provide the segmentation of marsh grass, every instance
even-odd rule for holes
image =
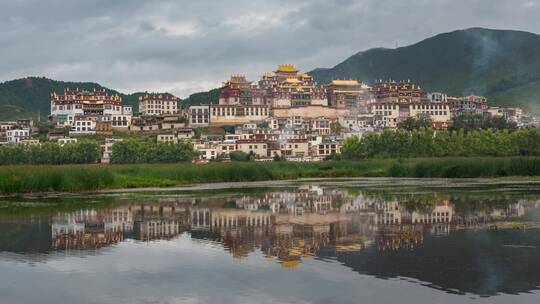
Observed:
[[[308,178],[357,177],[430,177],[457,178],[525,176],[540,176],[540,158],[535,157],[497,158],[479,158],[431,158],[409,159],[374,159],[358,161],[340,161],[309,163],[277,162],[266,163],[244,162],[197,164],[186,163],[170,164],[144,164],[103,166],[99,165],[33,166],[8,166],[0,167],[0,193],[7,194],[41,192],[65,192],[90,191],[103,189],[159,186],[168,186],[199,183],[257,181]]]
[[[412,177],[421,178],[425,177],[438,178],[478,178],[482,177],[486,178],[518,176],[540,176],[540,158],[529,158],[525,157],[507,158],[500,158],[477,157],[473,158],[447,158],[413,159],[393,162],[388,172],[388,176],[397,177]]]

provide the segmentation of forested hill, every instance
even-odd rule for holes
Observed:
[[[54,80],[41,77],[29,77],[0,83],[0,120],[11,119],[22,117],[37,117],[38,113],[41,115],[42,119],[48,117],[50,110],[50,96],[51,92],[62,94],[65,88],[76,88],[88,90],[99,89],[104,89],[110,94],[119,94],[123,99],[124,104],[133,106],[134,111],[138,111],[138,97],[146,93],[123,94],[117,91],[104,87],[97,83],[87,82],[67,82]]]
[[[540,112],[540,35],[519,31],[472,28],[437,35],[412,45],[395,49],[378,48],[358,53],[332,68],[316,69],[310,73],[320,83],[327,83],[330,79],[343,78],[351,78],[371,83],[376,79],[410,79],[430,91],[439,91],[454,95],[473,93],[489,96],[492,104],[515,106],[522,106],[529,110]]]

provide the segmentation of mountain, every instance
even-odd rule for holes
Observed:
[[[332,79],[347,78],[357,79],[371,84],[377,79],[410,79],[428,91],[439,91],[458,96],[471,93],[489,96],[491,105],[521,106],[530,111],[540,112],[540,35],[521,31],[470,28],[437,35],[412,45],[395,49],[377,48],[357,53],[332,68],[319,68],[310,72],[317,82],[326,83]]]
[[[99,89],[104,89],[110,94],[117,94],[122,97],[124,104],[133,106],[134,111],[138,111],[138,97],[148,92],[141,92],[130,94],[123,94],[115,90],[104,87],[97,83],[89,82],[68,82],[53,80],[41,77],[29,77],[10,81],[0,83],[0,120],[7,120],[22,117],[36,117],[40,115],[43,120],[50,114],[50,95],[52,91],[62,95],[65,88],[76,88],[88,90]]]

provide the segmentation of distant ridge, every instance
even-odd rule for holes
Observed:
[[[473,93],[489,96],[492,105],[521,106],[529,110],[540,112],[540,35],[521,31],[478,28],[471,28],[437,35],[412,45],[395,49],[377,48],[359,52],[332,68],[318,68],[309,73],[320,83],[325,83],[334,78],[354,78],[371,84],[376,79],[410,79],[428,90],[445,92],[452,95],[460,95]]]

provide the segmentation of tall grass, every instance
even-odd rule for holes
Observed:
[[[388,176],[397,177],[414,177],[421,178],[425,177],[442,178],[467,178],[490,177],[527,176],[540,176],[540,158],[528,158],[524,157],[508,158],[444,158],[422,159],[414,159],[396,162],[391,166],[388,172]]]
[[[515,158],[437,158],[415,159],[374,159],[359,161],[343,161],[312,163],[277,162],[267,163],[240,162],[226,163],[214,163],[199,165],[189,163],[169,164],[146,164],[101,166],[97,165],[35,166],[0,166],[0,193],[4,194],[59,191],[63,192],[78,191],[89,191],[103,189],[154,186],[165,186],[198,183],[254,181],[292,179],[318,177],[433,177],[458,178],[520,176],[540,176],[540,158],[532,157],[517,157]]]
[[[0,167],[0,193],[21,193],[40,192],[63,191],[78,191],[95,190],[114,187],[115,177],[111,170],[106,167],[85,165],[47,166],[34,166],[27,165],[23,166],[14,166]]]

